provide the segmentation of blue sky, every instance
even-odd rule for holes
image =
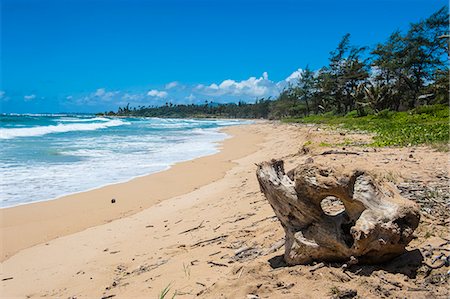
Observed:
[[[114,109],[129,102],[133,105],[159,105],[168,101],[176,103],[195,103],[210,100],[218,102],[251,101],[261,97],[275,96],[286,82],[297,75],[296,71],[308,65],[315,70],[326,64],[329,55],[344,34],[350,32],[352,44],[372,46],[384,40],[396,29],[407,30],[409,23],[428,17],[448,2],[437,0],[342,0],[266,1],[244,0],[223,1],[139,0],[1,0],[1,59],[0,112],[96,112]]]

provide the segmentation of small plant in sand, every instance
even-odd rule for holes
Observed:
[[[311,142],[313,141],[310,140],[306,141],[303,145],[303,147],[306,147],[311,145],[313,143]]]
[[[171,288],[171,283],[169,283],[161,292],[158,297],[158,299],[165,299],[169,292]],[[176,290],[171,297],[172,299],[176,297],[177,293]]]
[[[184,262],[183,265],[183,270],[186,278],[187,277],[189,280],[191,272],[190,271],[190,266],[185,264]]]
[[[320,142],[319,145],[321,147],[329,147],[334,146],[330,143],[324,142]]]

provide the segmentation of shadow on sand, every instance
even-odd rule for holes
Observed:
[[[356,275],[365,276],[370,276],[373,272],[381,270],[394,274],[403,274],[410,278],[416,278],[418,270],[422,265],[424,259],[419,249],[414,249],[416,250],[408,251],[397,257],[388,262],[381,264],[360,264],[354,265],[349,267],[347,271],[348,271]],[[289,266],[284,259],[284,255],[278,255],[269,259],[268,261],[271,267],[271,268],[275,269]],[[341,268],[344,263],[330,263],[326,265],[334,268]]]

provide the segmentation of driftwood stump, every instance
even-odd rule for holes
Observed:
[[[313,261],[347,261],[353,257],[364,263],[377,263],[386,261],[404,252],[406,246],[411,240],[420,220],[419,208],[415,203],[400,196],[396,188],[391,184],[378,181],[366,171],[358,170],[349,171],[312,163],[300,165],[286,174],[283,161],[272,160],[258,165],[257,176],[261,188],[283,226],[286,235],[285,252],[285,260],[290,265],[311,263]],[[334,197],[342,201],[345,210],[333,215],[327,215],[321,207],[322,200]]]

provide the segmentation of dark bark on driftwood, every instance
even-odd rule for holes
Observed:
[[[369,173],[361,170],[348,171],[315,164],[303,164],[285,174],[283,161],[272,161],[258,164],[257,176],[261,189],[271,205],[284,228],[286,236],[285,253],[285,259],[288,264],[305,264],[314,261],[346,261],[353,257],[364,263],[377,263],[386,261],[404,252],[406,246],[411,240],[420,220],[419,208],[415,203],[400,196],[396,188],[389,183],[376,181]],[[321,207],[321,201],[328,196],[333,196],[341,200],[346,209],[336,215],[326,215]]]

